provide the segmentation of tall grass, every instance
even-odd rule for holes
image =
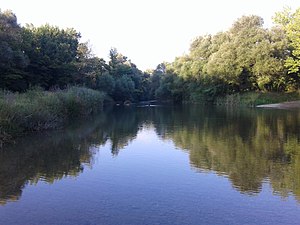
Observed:
[[[268,104],[284,102],[298,100],[300,100],[300,94],[299,92],[287,93],[268,93],[252,92],[248,92],[248,93],[227,95],[223,97],[219,97],[215,100],[215,104],[218,105],[239,106],[246,106],[253,107],[257,105]]]
[[[86,116],[90,114],[98,112],[102,110],[105,94],[94,90],[80,87],[72,87],[65,90],[60,90],[52,92],[48,92],[37,89],[31,90],[23,94],[12,93],[4,91],[0,92],[0,147],[6,142],[13,139],[16,136],[25,132],[34,131],[38,131],[58,128],[61,127],[71,118],[82,116]]]

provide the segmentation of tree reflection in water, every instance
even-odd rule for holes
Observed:
[[[92,166],[95,152],[108,141],[111,143],[111,151],[116,157],[121,150],[137,137],[139,130],[143,127],[151,125],[162,140],[171,140],[179,148],[189,153],[191,167],[201,172],[212,171],[219,175],[228,177],[234,187],[242,193],[249,194],[259,193],[265,180],[269,180],[275,193],[286,198],[292,193],[300,202],[300,111],[242,109],[238,110],[195,106],[174,107],[117,108],[109,110],[90,120],[74,123],[66,130],[33,135],[18,139],[15,145],[6,147],[0,151],[0,204],[4,204],[8,201],[18,200],[22,193],[22,189],[29,183],[36,183],[40,180],[50,183],[68,176],[78,176],[83,170],[85,165]]]

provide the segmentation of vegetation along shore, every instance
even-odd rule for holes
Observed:
[[[0,147],[6,142],[12,141],[14,137],[23,133],[34,131],[39,131],[51,129],[56,129],[62,127],[70,119],[81,116],[86,116],[101,111],[102,109],[105,98],[105,94],[101,92],[86,88],[72,87],[64,90],[52,91],[30,90],[25,93],[19,94],[18,93],[4,92],[0,93],[0,100]]]

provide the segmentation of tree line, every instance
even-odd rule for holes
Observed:
[[[111,49],[109,55],[110,59],[107,63],[103,59],[93,55],[87,42],[84,43],[80,42],[81,34],[73,29],[61,29],[56,26],[52,26],[48,24],[38,27],[36,27],[31,24],[22,27],[18,24],[16,15],[11,11],[0,12],[0,89],[4,89],[12,91],[23,92],[32,87],[39,86],[46,90],[61,89],[71,85],[77,85],[86,87],[105,92],[115,100],[120,101],[128,100],[135,101],[146,99],[150,75],[139,70],[135,64],[125,56],[118,52],[115,48]]]
[[[224,32],[220,32],[214,35],[206,35],[195,38],[190,45],[190,50],[188,54],[178,57],[171,63],[164,63],[159,65],[153,72],[153,84],[156,88],[156,97],[165,98],[172,96],[173,100],[177,100],[198,101],[202,99],[211,100],[218,96],[255,91],[264,92],[293,92],[299,90],[300,84],[300,8],[293,12],[287,8],[285,10],[276,14],[273,19],[275,23],[274,27],[267,29],[263,27],[263,18],[254,15],[248,16],[244,16],[234,22],[231,28]]]
[[[263,19],[258,16],[244,16],[235,21],[229,30],[212,35],[201,36],[194,39],[190,46],[190,50],[188,54],[178,57],[171,63],[160,63],[155,70],[143,72],[125,56],[120,53],[114,48],[110,50],[108,62],[92,54],[88,43],[80,42],[81,34],[72,28],[64,29],[47,24],[36,28],[31,24],[23,27],[18,24],[16,15],[11,11],[0,11],[0,89],[23,92],[34,86],[39,86],[46,90],[61,89],[71,85],[83,86],[104,92],[117,101],[123,101],[127,100],[136,101],[152,99],[166,99],[180,102],[189,101],[214,100],[217,96],[254,91],[273,92],[292,92],[300,89],[300,8],[293,12],[288,8],[274,16],[275,26],[268,29],[263,27]]]

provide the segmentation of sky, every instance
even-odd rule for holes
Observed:
[[[182,0],[71,0],[0,0],[0,7],[1,11],[9,9],[15,13],[18,19],[18,23],[23,26],[27,23],[31,23],[36,26],[39,26],[47,23],[62,28],[73,28],[82,34],[81,42],[89,41],[94,54],[99,57],[108,60],[109,50],[113,47],[117,48],[118,52],[126,56],[142,70],[153,69],[160,63],[165,61],[172,62],[176,56],[180,56],[188,52],[191,41],[198,36],[208,34],[214,34],[221,31],[226,31],[239,18],[244,15],[256,15],[260,16],[264,19],[266,28],[272,26],[272,16],[274,16],[275,12],[282,11],[284,7],[290,7],[294,10],[300,7],[300,0],[294,0]]]

